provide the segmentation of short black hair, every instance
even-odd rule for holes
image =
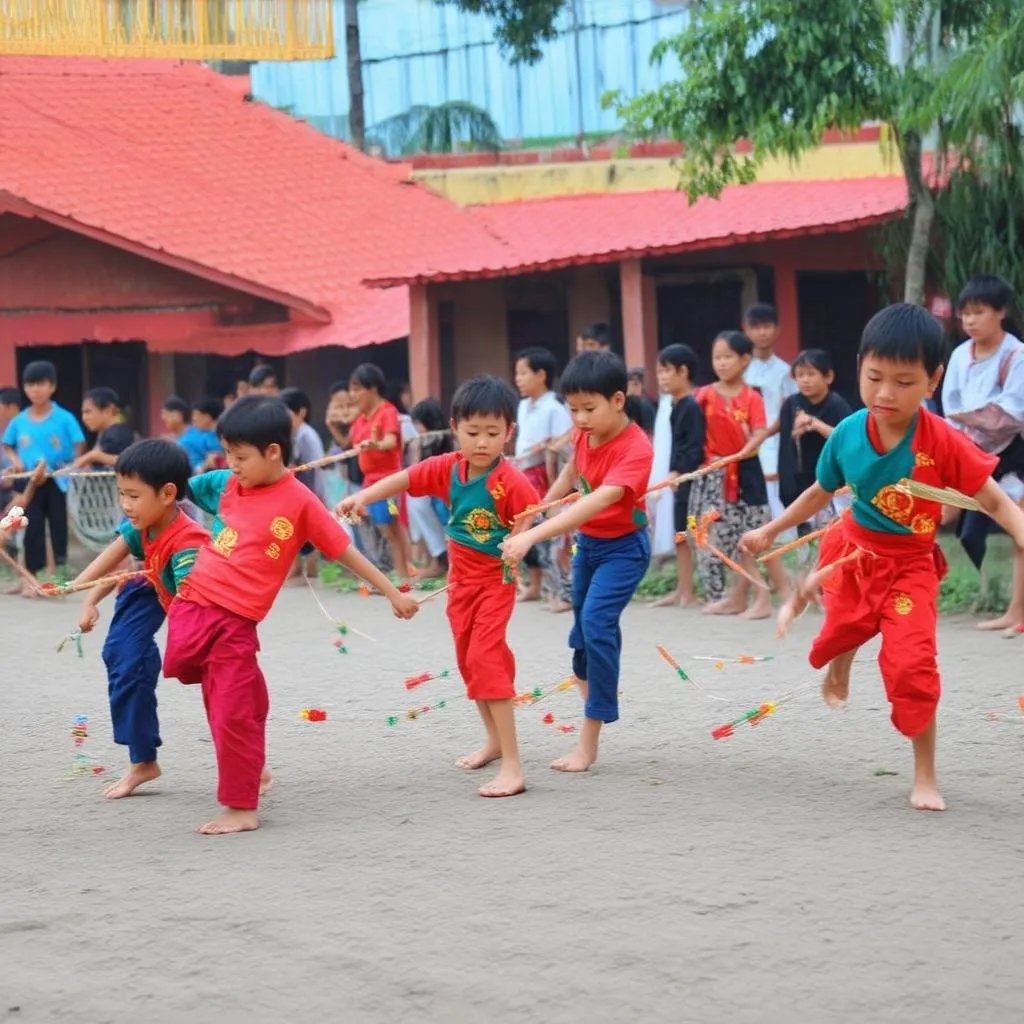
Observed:
[[[22,394],[20,390],[14,387],[2,387],[0,390],[0,405],[16,405],[21,406]]]
[[[254,367],[249,375],[249,384],[253,387],[259,387],[265,384],[267,380],[272,379],[279,382],[277,372],[272,366],[265,364],[261,364]]]
[[[676,368],[685,367],[688,371],[688,376],[692,382],[697,369],[697,357],[695,352],[687,345],[680,343],[674,343],[662,349],[658,354],[657,361],[660,365],[669,366]]]
[[[349,390],[349,382],[347,381],[336,381],[330,384],[329,389],[329,398],[340,392]]]
[[[207,415],[216,420],[224,413],[224,404],[221,399],[211,396],[204,396],[194,401],[192,407],[193,411],[197,411]]]
[[[121,406],[119,397],[116,391],[112,388],[100,386],[87,390],[83,395],[83,403],[88,400],[98,409],[103,410],[113,407],[120,409]]]
[[[747,308],[744,313],[742,318],[743,322],[751,326],[766,324],[778,325],[778,315],[775,307],[768,303],[755,303]]]
[[[356,366],[350,375],[350,386],[353,381],[367,390],[377,390],[379,394],[385,389],[386,377],[380,367],[372,363],[363,363]]]
[[[525,362],[533,373],[545,371],[545,384],[549,389],[553,387],[557,369],[557,364],[554,356],[550,350],[539,346],[533,346],[520,350],[515,357],[514,364],[521,360]]]
[[[292,456],[292,421],[288,409],[278,397],[262,395],[247,395],[232,404],[217,421],[217,433],[221,440],[229,444],[249,444],[265,454],[270,445],[277,444],[281,449],[283,462],[288,465]]]
[[[628,369],[627,374],[627,380],[629,381],[636,380],[642,383],[645,381],[645,369],[642,367],[633,367]]]
[[[802,365],[808,366],[824,375],[834,371],[833,362],[830,354],[826,350],[815,348],[800,350],[792,364],[791,372],[794,377],[796,369]]]
[[[309,413],[311,406],[310,400],[307,394],[297,387],[289,387],[282,390],[278,397],[290,411],[296,414],[304,410]]]
[[[901,302],[890,305],[874,315],[864,328],[859,349],[859,359],[870,354],[880,359],[909,364],[922,363],[930,376],[942,365],[945,353],[942,326],[928,311],[914,304]]]
[[[169,482],[176,488],[176,500],[184,500],[188,495],[188,483],[191,472],[188,456],[184,449],[174,442],[165,439],[151,438],[134,442],[119,455],[115,464],[115,473],[120,476],[138,479],[156,492]]]
[[[56,370],[52,362],[41,360],[30,362],[25,368],[22,375],[22,384],[28,384],[47,382],[57,385],[57,377]]]
[[[596,322],[585,327],[579,332],[579,337],[585,340],[589,340],[594,341],[604,347],[609,347],[611,342],[611,337],[609,325],[605,322]]]
[[[565,396],[587,393],[598,394],[610,399],[617,393],[625,393],[627,386],[627,373],[625,364],[617,355],[608,350],[595,350],[581,353],[571,360],[564,371],[561,381],[561,391]]]
[[[753,342],[744,332],[736,330],[726,330],[718,333],[713,341],[724,340],[738,356],[752,356],[753,352]]]
[[[475,415],[502,417],[508,426],[512,426],[516,420],[518,397],[506,380],[491,375],[480,375],[464,382],[457,389],[451,402],[451,418],[456,424]]]
[[[980,275],[974,277],[965,285],[958,298],[958,311],[962,311],[967,304],[974,303],[987,306],[996,311],[1007,311],[1011,305],[1013,300],[1012,288],[1006,281],[995,275]]]
[[[445,430],[448,425],[443,409],[437,399],[427,398],[417,403],[412,409],[410,414],[413,421],[421,423],[428,431],[436,431]]]
[[[162,406],[163,410],[170,412],[176,412],[187,418],[189,411],[188,403],[178,396],[170,396],[164,401]]]

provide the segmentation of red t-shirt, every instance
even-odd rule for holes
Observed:
[[[753,432],[766,427],[766,415],[763,397],[754,389],[746,385],[738,394],[726,399],[712,384],[699,389],[694,396],[704,413],[706,424],[706,455],[709,463],[740,451],[750,438]]]
[[[369,449],[359,453],[358,464],[364,475],[364,487],[402,470],[402,455],[401,432],[398,410],[391,402],[383,401],[370,415],[360,414],[352,424],[350,432],[351,443],[354,447],[368,440],[382,442],[390,435],[394,435],[397,443],[394,448],[384,451]]]
[[[652,444],[644,432],[635,422],[612,440],[597,446],[589,446],[590,436],[580,431],[574,434],[575,458],[582,494],[588,494],[602,486],[622,487],[624,492],[619,500],[580,526],[580,533],[599,538],[611,538],[625,536],[647,525],[646,504],[643,496],[649,484],[653,458]]]
[[[179,589],[181,598],[200,604],[224,608],[244,618],[259,622],[267,615],[302,546],[309,541],[330,560],[338,560],[349,546],[348,535],[314,493],[289,473],[270,486],[244,489],[229,471],[214,471],[192,478],[190,486],[196,504],[216,517],[211,541],[201,549],[191,573]]]
[[[500,544],[508,535],[516,515],[539,501],[537,492],[524,473],[502,458],[484,479],[476,478],[477,488],[468,479],[468,464],[461,453],[447,453],[423,460],[409,469],[409,495],[437,497],[451,506],[451,514],[447,529],[452,581],[502,581],[503,567]],[[452,487],[453,470],[458,473],[459,486]]]

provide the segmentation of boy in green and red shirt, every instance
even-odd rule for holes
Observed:
[[[585,702],[585,719],[576,750],[551,764],[556,771],[586,772],[597,758],[601,725],[617,721],[621,641],[620,616],[646,572],[650,558],[645,499],[653,458],[651,442],[638,424],[631,423],[624,410],[627,379],[625,364],[609,350],[584,351],[568,364],[560,384],[575,425],[574,455],[546,495],[545,502],[566,496],[577,480],[582,497],[555,517],[505,540],[501,547],[508,562],[518,564],[532,545],[578,529],[577,551],[573,563],[573,625],[568,642],[573,651],[573,671]]]
[[[303,545],[309,541],[329,559],[339,561],[388,597],[397,616],[408,620],[418,612],[418,602],[404,594],[351,545],[347,534],[313,493],[289,473],[293,424],[287,408],[278,398],[253,394],[235,402],[218,421],[217,429],[230,469],[210,472],[191,479],[190,488],[196,504],[215,518],[212,542],[203,547],[170,608],[164,672],[187,684],[201,684],[217,758],[219,775],[218,798],[225,812],[197,830],[205,835],[255,830],[265,753],[265,725],[269,704],[265,680],[257,662],[257,626],[269,611]]]
[[[487,735],[483,748],[456,761],[457,766],[473,771],[501,758],[500,774],[478,791],[485,797],[514,796],[526,790],[517,747],[514,714],[515,659],[506,641],[507,626],[516,602],[515,582],[503,562],[500,544],[508,535],[516,515],[538,501],[537,492],[524,474],[503,458],[502,452],[511,437],[515,421],[516,397],[507,383],[493,376],[470,379],[458,388],[452,402],[451,423],[460,451],[429,458],[370,486],[339,504],[338,514],[367,516],[370,506],[402,493],[440,498],[451,507],[448,525],[450,578],[447,611],[455,642],[458,665],[470,699],[476,701]]]

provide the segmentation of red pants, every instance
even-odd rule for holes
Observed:
[[[216,799],[224,806],[240,809],[257,809],[260,780],[265,761],[265,725],[269,707],[268,690],[256,657],[259,650],[256,623],[226,610],[174,599],[168,613],[168,632],[163,673],[186,684],[200,683],[217,759],[219,781]]]
[[[448,595],[447,612],[456,648],[457,663],[471,700],[506,700],[515,697],[515,658],[507,643],[507,629],[516,601],[516,588],[514,584],[497,582],[468,582],[454,582]]]
[[[812,666],[820,669],[838,655],[855,649],[880,632],[883,638],[878,661],[891,709],[891,722],[904,736],[913,737],[926,730],[934,718],[940,694],[940,679],[936,661],[936,602],[941,579],[947,568],[940,549],[916,536],[884,535],[859,527],[847,513],[841,524],[824,535],[819,560],[819,568],[863,548],[861,557],[843,565],[822,580],[825,621],[808,657]]]

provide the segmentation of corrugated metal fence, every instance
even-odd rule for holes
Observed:
[[[367,125],[371,125],[421,104],[433,106],[449,100],[466,100],[488,110],[507,140],[573,136],[583,133],[615,131],[615,112],[601,109],[602,94],[618,88],[631,95],[679,76],[679,66],[671,59],[653,68],[648,58],[657,40],[679,33],[686,23],[685,4],[679,0],[571,0],[560,21],[561,35],[545,47],[543,59],[534,66],[513,66],[497,47],[491,20],[426,0],[367,0],[359,5]],[[348,97],[345,52],[343,0],[335,0],[334,21],[337,57],[326,62],[258,63],[252,70],[253,92],[262,100],[313,123],[328,134],[344,137],[347,133]]]

